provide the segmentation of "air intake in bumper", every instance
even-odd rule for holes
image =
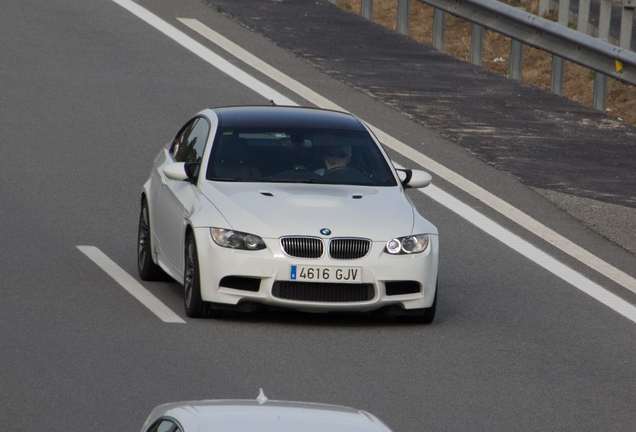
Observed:
[[[386,295],[389,296],[410,294],[421,293],[421,288],[420,284],[416,281],[395,281],[391,282],[385,282]]]
[[[372,284],[350,284],[328,283],[300,282],[290,281],[276,281],[271,292],[274,297],[291,300],[314,302],[328,302],[332,303],[355,302],[367,301],[372,300],[375,296],[375,291]]]

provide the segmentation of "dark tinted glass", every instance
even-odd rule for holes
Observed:
[[[174,141],[171,152],[177,162],[187,162],[192,163],[201,161],[210,128],[209,123],[204,118],[197,118],[186,125]]]
[[[154,423],[146,432],[181,432],[181,430],[176,423],[168,419],[161,419]]]
[[[368,132],[326,129],[262,128],[220,128],[216,136],[207,172],[207,179],[215,181],[313,183],[385,186],[395,186],[396,182],[384,157]]]

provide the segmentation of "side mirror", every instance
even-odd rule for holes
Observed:
[[[429,185],[432,181],[432,176],[428,173],[424,171],[419,170],[401,169],[396,169],[400,178],[402,184],[404,188],[417,188],[415,189],[423,188]]]
[[[167,178],[177,181],[184,181],[186,180],[191,181],[197,177],[199,164],[195,163],[185,163],[179,162],[177,163],[172,163],[164,166],[163,171]]]

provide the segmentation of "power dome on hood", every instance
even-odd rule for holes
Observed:
[[[297,235],[320,236],[320,229],[327,228],[332,232],[332,236],[343,236],[367,238],[375,240],[387,240],[401,233],[410,234],[413,228],[414,210],[408,200],[394,188],[362,188],[358,186],[331,185],[263,184],[266,189],[254,188],[254,184],[229,182],[206,183],[202,187],[203,194],[221,210],[223,216],[235,230],[256,233],[265,238],[275,238],[285,235]]]

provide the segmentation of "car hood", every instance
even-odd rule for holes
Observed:
[[[375,241],[385,241],[395,237],[412,234],[415,217],[420,217],[400,187],[377,187],[334,185],[261,183],[205,182],[200,190],[222,214],[234,230],[251,233],[267,238],[277,238],[284,235],[321,236],[320,229],[329,228],[333,237],[356,237],[369,238]],[[432,224],[427,223],[430,233],[438,232]]]

